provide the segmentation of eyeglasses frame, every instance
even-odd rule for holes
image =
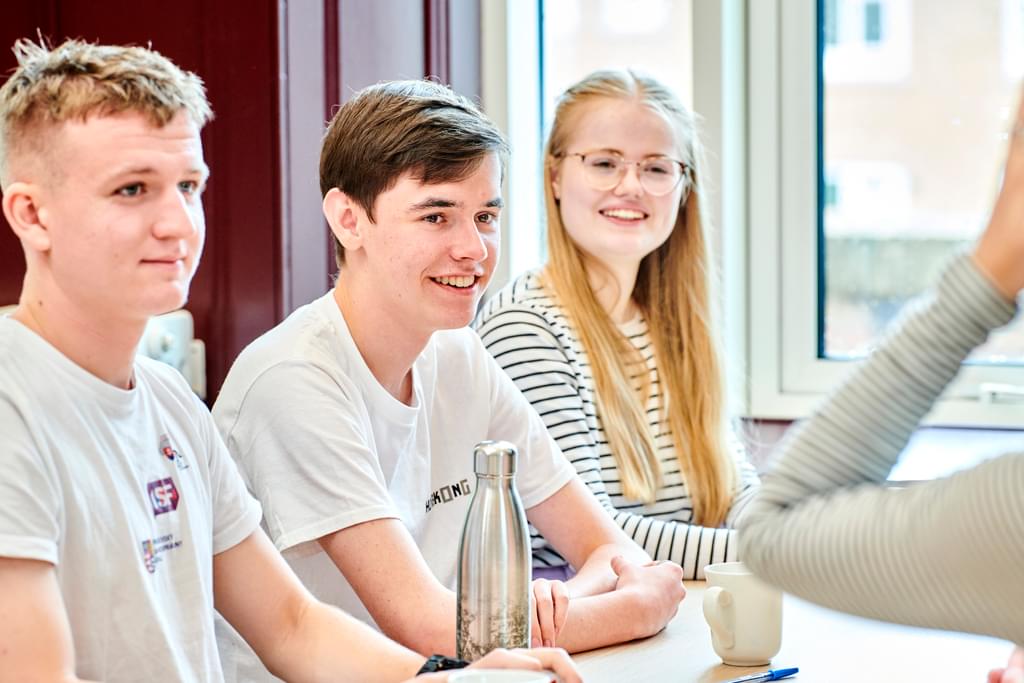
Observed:
[[[596,187],[591,181],[590,185],[594,189],[600,191],[609,191],[621,183],[627,172],[630,165],[635,166],[639,170],[641,164],[654,158],[667,160],[679,165],[681,172],[679,177],[670,189],[665,192],[658,194],[652,193],[646,186],[641,175],[637,173],[638,181],[645,192],[653,196],[664,196],[672,192],[684,177],[687,182],[687,188],[679,202],[684,203],[692,186],[692,170],[689,164],[671,157],[660,155],[639,160],[627,160],[619,154],[611,152],[604,152],[611,156],[615,156],[627,167],[612,185],[606,188]],[[562,159],[566,157],[578,157],[585,165],[586,158],[603,152],[605,150],[593,150],[595,151],[564,153],[555,156],[556,159]]]

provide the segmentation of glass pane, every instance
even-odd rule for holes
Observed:
[[[972,243],[985,224],[992,199],[998,187],[1000,167],[1024,68],[1024,15],[1021,0],[928,0],[820,0],[822,147],[819,207],[823,235],[821,299],[819,355],[834,359],[864,356],[905,302],[930,286],[951,254]],[[984,362],[1024,362],[1024,327],[1019,322],[994,336],[971,357]]]
[[[675,91],[679,98],[689,106],[692,102],[691,27],[691,0],[543,0],[543,96],[545,129],[549,125],[557,96],[573,83],[594,70],[612,68],[631,68],[653,76]]]

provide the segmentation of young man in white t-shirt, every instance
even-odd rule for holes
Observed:
[[[660,630],[675,613],[684,594],[678,565],[655,563],[611,521],[554,443],[538,415],[467,327],[498,260],[502,175],[507,147],[500,133],[468,100],[431,81],[379,83],[356,94],[332,119],[321,150],[320,177],[324,212],[335,238],[340,273],[333,291],[303,307],[244,350],[232,368],[214,408],[214,418],[250,489],[263,505],[268,534],[316,596],[374,621],[385,634],[422,653],[454,651],[456,558],[460,534],[475,482],[472,455],[474,444],[486,439],[511,440],[519,449],[517,485],[529,519],[578,570],[570,581],[535,581],[534,642],[581,650],[650,635]]]
[[[214,633],[214,607],[241,632],[270,669],[292,681],[396,681],[414,676],[424,663],[422,657],[311,597],[259,529],[260,505],[247,493],[207,411],[175,371],[134,355],[148,317],[182,306],[198,261],[205,231],[201,194],[207,178],[199,131],[211,115],[200,80],[151,50],[69,42],[52,49],[26,42],[15,45],[20,65],[0,90],[0,178],[4,213],[26,253],[27,271],[18,307],[0,329],[0,682],[101,680],[106,681],[176,680],[214,682],[223,680]],[[578,682],[564,652],[499,653],[481,664],[555,669]]]

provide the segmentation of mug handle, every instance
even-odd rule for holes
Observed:
[[[733,599],[731,593],[719,586],[714,586],[706,589],[703,598],[703,611],[705,618],[708,623],[720,646],[726,649],[732,649],[735,643],[734,632],[734,626]]]

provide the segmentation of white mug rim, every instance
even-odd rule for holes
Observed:
[[[741,561],[731,561],[706,565],[704,570],[705,576],[710,576],[714,575],[721,576],[754,576],[753,572]]]

